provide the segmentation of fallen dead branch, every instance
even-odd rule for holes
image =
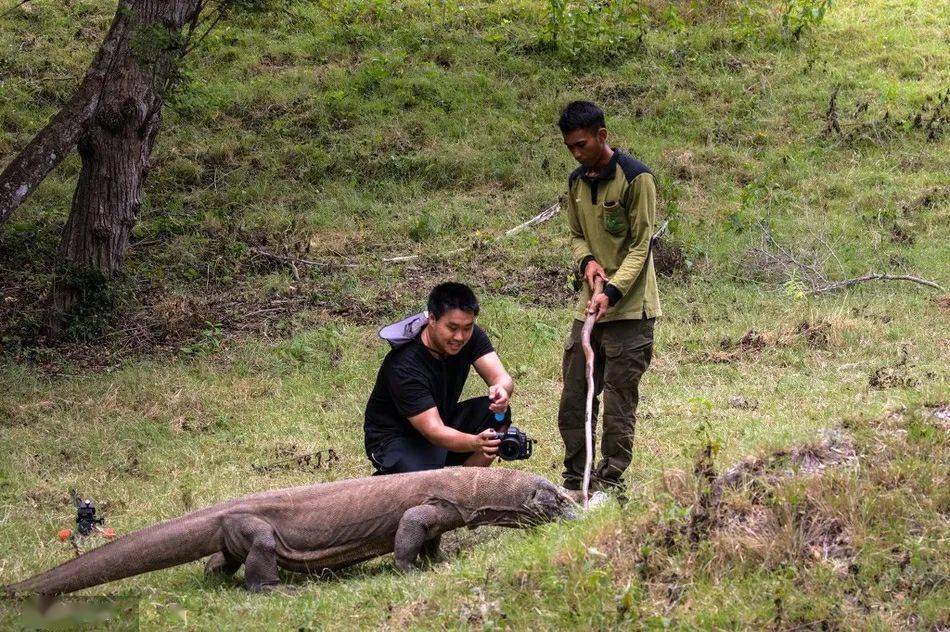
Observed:
[[[557,215],[560,210],[560,199],[545,208],[535,216],[523,223],[508,230],[504,233],[486,242],[479,242],[479,245],[486,243],[495,243],[522,231],[545,222]],[[385,263],[401,263],[413,261],[423,258],[435,257],[440,258],[459,254],[473,248],[477,244],[473,244],[466,247],[462,247],[439,253],[406,255],[383,258],[380,260]]]
[[[753,248],[753,252],[762,257],[769,266],[774,267],[782,271],[787,275],[789,269],[797,270],[812,286],[828,282],[822,271],[829,261],[835,257],[833,247],[825,242],[821,242],[827,254],[823,258],[818,255],[817,251],[797,253],[779,243],[772,234],[768,226],[763,222],[759,222],[759,227],[762,233],[762,247]]]
[[[511,236],[545,222],[557,215],[561,208],[559,200],[546,207],[536,215],[524,222],[487,241],[477,241],[465,246],[437,253],[416,254],[387,257],[382,257],[378,261],[382,263],[403,263],[416,261],[425,258],[442,258],[460,254],[477,247],[498,242]],[[351,262],[325,261],[312,260],[286,254],[282,255],[257,247],[250,247],[249,251],[262,257],[289,265],[294,273],[295,278],[299,278],[298,266],[307,266],[328,269],[337,267],[358,268],[363,264]]]
[[[762,246],[751,249],[761,260],[765,267],[772,267],[782,272],[785,277],[802,281],[806,289],[802,289],[803,295],[820,295],[848,288],[862,283],[878,280],[891,280],[912,282],[939,290],[944,291],[943,287],[933,281],[913,275],[871,272],[862,276],[836,281],[832,281],[826,277],[823,271],[829,261],[833,260],[840,266],[832,246],[823,240],[818,240],[826,252],[825,256],[819,256],[817,246],[814,251],[796,252],[778,242],[764,223],[759,223],[759,227],[762,232]]]
[[[887,273],[870,273],[863,276],[844,280],[831,283],[805,292],[808,295],[813,295],[827,293],[851,287],[858,284],[875,280],[890,280],[907,281],[919,284],[939,290],[944,292],[944,288],[935,282],[912,275],[894,275]]]
[[[259,247],[250,247],[249,251],[255,254],[271,260],[287,264],[291,268],[294,278],[299,280],[300,276],[299,271],[297,266],[306,266],[317,267],[327,269],[337,267],[348,267],[346,268],[358,267],[358,264],[342,262],[331,262],[311,260],[289,255],[280,255],[269,251]]]

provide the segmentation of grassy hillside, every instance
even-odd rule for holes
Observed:
[[[43,339],[40,309],[79,164],[74,156],[58,169],[0,231],[0,439],[0,584],[68,559],[71,551],[54,537],[72,518],[63,496],[71,486],[97,499],[119,533],[247,491],[369,474],[362,452],[361,412],[384,351],[375,328],[418,307],[432,283],[452,277],[477,285],[485,305],[481,319],[516,379],[517,422],[540,441],[533,459],[516,465],[557,479],[560,452],[555,420],[562,343],[570,323],[572,297],[566,231],[559,220],[492,242],[558,198],[572,164],[553,123],[569,98],[589,97],[605,105],[613,138],[656,170],[662,217],[671,220],[674,272],[660,281],[664,310],[653,366],[644,380],[628,506],[526,534],[490,530],[452,538],[449,561],[423,574],[402,577],[387,558],[323,580],[286,577],[300,589],[295,596],[256,596],[203,576],[195,564],[87,592],[132,591],[139,596],[143,627],[213,629],[257,623],[272,628],[640,627],[919,628],[947,627],[947,511],[950,297],[903,281],[876,282],[821,297],[802,294],[813,285],[875,271],[917,274],[949,287],[950,154],[946,140],[950,9],[940,3],[888,0],[835,3],[822,24],[796,40],[782,34],[779,3],[616,3],[552,20],[548,3],[350,2],[302,4],[277,17],[230,21],[190,60],[187,80],[168,108],[125,274],[104,301],[75,320],[65,341]],[[69,97],[112,16],[109,2],[36,0],[0,18],[0,165]],[[726,492],[708,525],[696,524],[709,478],[746,454],[767,454],[802,443],[821,456],[820,431],[842,428],[856,456],[817,472],[783,475],[803,464],[787,456],[767,459],[750,484]],[[340,458],[329,469],[295,464],[291,457],[332,448]],[[384,264],[380,258],[413,253],[427,255],[410,263]],[[319,262],[290,266],[261,252]],[[712,444],[712,462],[695,466],[696,453]],[[476,247],[452,258],[432,255],[472,244]],[[0,621],[10,623],[15,607],[2,607]],[[254,468],[287,458],[291,467]]]

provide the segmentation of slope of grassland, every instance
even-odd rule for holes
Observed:
[[[54,535],[72,519],[63,495],[71,486],[100,500],[110,525],[121,533],[233,495],[279,486],[365,475],[371,471],[362,454],[361,412],[384,351],[375,327],[418,307],[435,281],[454,277],[477,286],[485,303],[481,319],[517,381],[517,422],[540,440],[534,459],[514,465],[558,479],[559,442],[555,424],[561,345],[570,322],[571,287],[566,232],[559,220],[486,244],[558,198],[572,164],[553,125],[560,105],[572,98],[589,97],[605,105],[613,137],[654,168],[660,183],[660,210],[684,259],[661,283],[664,310],[654,362],[644,381],[628,507],[611,507],[579,523],[523,534],[492,530],[452,538],[449,560],[420,575],[401,576],[387,558],[320,581],[287,576],[297,595],[252,596],[189,565],[86,592],[131,592],[139,598],[142,627],[214,629],[256,624],[265,628],[643,627],[940,628],[948,624],[948,296],[904,281],[875,282],[821,297],[802,294],[813,284],[879,271],[917,274],[947,287],[950,159],[946,138],[950,10],[940,2],[836,2],[823,24],[796,43],[780,36],[778,10],[761,3],[645,4],[642,15],[628,2],[624,22],[605,12],[564,24],[560,50],[546,44],[547,3],[347,2],[295,6],[288,15],[222,25],[190,61],[187,81],[168,108],[126,273],[103,304],[76,319],[65,342],[43,340],[41,308],[78,166],[75,156],[58,169],[0,232],[0,381],[0,584],[55,564],[72,554]],[[69,96],[111,18],[111,2],[36,0],[0,18],[0,165],[34,134]],[[820,471],[790,476],[802,464],[786,456],[765,459],[752,481],[710,502],[715,473],[748,454],[766,455],[801,443],[820,456],[822,429],[840,428],[853,444],[854,457]],[[475,243],[464,255],[384,265],[381,256],[442,252]],[[292,457],[332,448],[339,457],[330,467],[295,462]],[[290,266],[261,252],[321,262]],[[0,621],[11,622],[17,607],[4,605]],[[705,445],[712,459],[693,463]]]

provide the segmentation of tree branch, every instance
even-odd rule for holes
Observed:
[[[187,41],[182,53],[182,57],[188,55],[200,45],[207,37],[224,16],[224,10],[220,7],[216,7],[217,10],[199,23],[196,22],[193,28],[195,32],[202,26],[210,21],[210,23],[201,35],[192,42],[193,31],[189,31]]]
[[[501,235],[487,241],[487,243],[494,243],[500,241],[525,229],[547,221],[556,215],[560,210],[560,199],[545,208],[539,213],[527,221],[506,231]],[[433,253],[424,255],[420,254],[407,255],[384,258],[381,261],[385,263],[403,263],[420,259],[427,257],[444,257],[462,253],[472,248],[472,246],[466,246],[438,253]]]
[[[10,7],[2,13],[0,13],[0,17],[5,17],[11,14],[15,10],[31,1],[32,0],[18,0],[20,1]]]
[[[862,276],[836,282],[805,292],[806,295],[813,295],[826,293],[848,288],[858,284],[874,280],[890,280],[909,281],[942,291],[945,291],[940,285],[932,281],[915,276],[909,275],[893,275],[886,273],[870,273]]]
[[[104,41],[76,93],[69,102],[13,159],[0,174],[0,227],[27,198],[51,171],[59,164],[78,142],[89,120],[98,108],[102,87],[113,57],[123,37],[125,18],[118,13]]]
[[[289,255],[280,255],[258,247],[250,247],[248,251],[263,257],[290,265],[296,277],[298,276],[297,265],[309,266],[323,268],[336,268],[340,267],[355,268],[361,267],[363,264],[351,262],[323,261],[311,260]],[[523,223],[508,230],[500,235],[482,243],[489,244],[496,243],[510,236],[549,220],[559,212],[561,207],[559,200],[546,207],[535,216]],[[416,254],[379,258],[378,263],[405,263],[429,257],[437,257],[442,258],[462,253],[471,249],[474,245],[470,245],[436,253]],[[659,236],[666,227],[665,223],[653,238]]]

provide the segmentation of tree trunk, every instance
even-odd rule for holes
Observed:
[[[116,15],[105,39],[73,98],[0,173],[0,226],[58,163],[77,145],[83,163],[60,248],[61,264],[50,300],[51,330],[55,333],[64,316],[73,307],[82,290],[73,280],[86,276],[111,277],[121,266],[130,235],[138,214],[151,153],[160,125],[164,93],[175,77],[181,57],[185,53],[191,36],[198,30],[200,16],[210,0],[119,0]]]
[[[119,40],[105,75],[96,110],[86,123],[77,144],[82,166],[60,249],[64,271],[53,286],[50,323],[52,331],[71,310],[84,289],[75,283],[77,270],[84,278],[90,271],[109,278],[120,268],[140,208],[152,150],[160,127],[164,90],[174,76],[183,50],[182,28],[187,24],[195,25],[202,5],[199,0],[122,0],[116,20],[125,23],[122,28],[110,30],[110,36]]]

